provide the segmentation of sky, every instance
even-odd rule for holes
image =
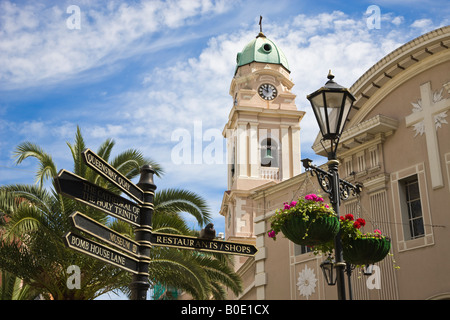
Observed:
[[[35,184],[36,160],[28,159],[19,165],[14,164],[13,150],[18,144],[25,141],[36,143],[52,156],[59,169],[72,170],[72,158],[66,142],[74,142],[76,127],[80,127],[88,147],[95,151],[108,137],[116,141],[113,155],[131,148],[138,149],[165,169],[164,177],[154,179],[158,189],[181,188],[196,192],[208,201],[217,232],[224,231],[224,218],[218,214],[224,192],[227,188],[225,141],[221,135],[233,103],[229,90],[236,65],[236,56],[259,32],[259,15],[263,16],[262,26],[264,34],[281,48],[289,63],[297,108],[307,112],[301,123],[301,156],[312,158],[318,165],[327,160],[314,155],[311,146],[318,132],[318,127],[305,96],[324,85],[329,68],[334,72],[335,81],[348,88],[373,65],[383,57],[403,44],[429,31],[450,24],[450,7],[448,1],[436,0],[346,1],[252,0],[90,1],[0,1],[0,185],[20,183]],[[194,220],[186,217],[192,228],[200,229]],[[189,146],[181,156],[180,146]]]

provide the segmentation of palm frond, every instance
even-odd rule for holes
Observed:
[[[202,197],[191,191],[179,189],[166,189],[156,193],[154,201],[155,207],[155,212],[163,212],[166,214],[179,214],[183,212],[190,214],[195,217],[199,225],[202,226],[208,223],[211,219],[211,215],[206,201]]]
[[[109,162],[110,156],[113,148],[115,144],[115,141],[112,139],[107,139],[106,141],[101,144],[97,151],[97,155],[106,161]]]
[[[31,287],[24,283],[21,279],[6,271],[0,271],[1,276],[0,287],[0,300],[30,300],[34,298],[37,294],[34,293]]]
[[[155,174],[159,177],[163,174],[163,170],[161,166],[157,163],[151,159],[145,158],[141,152],[135,149],[129,149],[123,152],[122,152],[110,161],[111,165],[118,170],[129,179],[131,180],[136,177],[140,174],[140,167],[146,164],[150,164],[155,171]]]
[[[156,211],[153,215],[152,224],[152,228],[154,232],[165,233],[182,234],[187,235],[191,233],[191,231],[188,227],[184,219],[178,215],[165,212],[160,212]]]
[[[30,142],[25,142],[18,145],[14,151],[13,154],[16,159],[16,164],[20,164],[26,159],[30,157],[36,158],[39,162],[39,168],[36,174],[36,183],[43,185],[46,179],[53,178],[57,173],[57,168],[50,155],[43,151],[43,149],[36,145]]]
[[[222,263],[218,260],[215,259],[210,256],[206,255],[200,255],[199,258],[199,263],[204,271],[206,272],[212,283],[220,283],[226,286],[232,290],[235,295],[239,294],[242,290],[242,285],[240,277],[235,273],[233,271],[229,265]]]
[[[206,299],[208,290],[208,282],[205,274],[195,261],[194,256],[175,249],[157,248],[152,250],[152,258],[149,267],[149,273],[151,277],[157,278],[159,282],[172,286],[185,291],[192,295],[196,299]]]
[[[86,176],[86,171],[87,167],[82,158],[81,153],[85,148],[86,150],[86,145],[84,141],[83,135],[81,134],[81,130],[79,126],[77,126],[77,131],[75,135],[75,141],[73,145],[69,142],[66,142],[72,154],[73,162],[73,172],[78,175],[82,177]]]

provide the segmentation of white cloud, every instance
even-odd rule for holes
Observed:
[[[391,22],[395,25],[397,25],[397,26],[404,22],[404,17],[400,16],[396,16],[398,17],[393,18]]]
[[[194,24],[205,15],[212,15],[226,11],[230,5],[223,1],[193,0],[165,1],[152,0],[132,4],[119,1],[105,3],[80,3],[80,29],[71,30],[67,28],[66,20],[71,16],[60,3],[47,8],[43,4],[35,3],[20,7],[13,3],[6,1],[0,3],[0,83],[6,88],[42,85],[44,81],[58,81],[72,77],[83,71],[113,63],[147,49],[147,45],[171,45],[160,38],[168,29],[177,28],[186,24]],[[151,39],[151,43],[142,44],[143,37]]]
[[[433,23],[431,19],[418,19],[420,20],[415,20],[411,25],[411,27],[415,28],[419,28],[421,29],[425,28],[430,27]]]

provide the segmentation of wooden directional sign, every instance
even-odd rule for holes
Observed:
[[[132,198],[134,200],[143,205],[143,198],[144,194],[143,190],[138,187],[116,169],[107,162],[89,149],[87,149],[82,152],[83,157],[85,161],[88,166],[96,171],[102,176],[119,188]]]
[[[187,236],[159,233],[152,233],[150,242],[152,243],[152,246],[158,246],[171,247],[183,249],[192,249],[196,250],[240,255],[251,256],[255,255],[258,250],[254,245],[241,243],[217,240],[211,240]]]
[[[104,241],[108,244],[112,245],[116,247],[137,258],[139,257],[138,250],[139,244],[127,237],[113,230],[83,214],[79,212],[75,212],[69,216],[73,224],[77,229],[87,233]]]
[[[74,199],[122,220],[136,226],[140,226],[140,206],[92,183],[66,170],[61,170],[55,179],[57,192]]]
[[[78,251],[103,261],[133,273],[136,274],[138,273],[138,260],[113,249],[109,248],[105,246],[94,242],[90,240],[72,233],[68,232],[65,236],[66,245],[70,248]]]

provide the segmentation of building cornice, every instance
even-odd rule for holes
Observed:
[[[398,120],[379,114],[350,128],[343,133],[339,142],[339,149],[342,153],[347,149],[352,148],[356,145],[361,145],[380,136],[380,134],[387,136],[393,133],[397,129],[399,124]],[[326,152],[320,143],[316,143],[312,147],[316,154],[326,156]],[[325,148],[329,149],[330,141],[325,141],[324,144]]]

